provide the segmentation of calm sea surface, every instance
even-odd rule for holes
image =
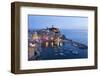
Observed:
[[[63,34],[68,38],[74,40],[72,41],[76,41],[82,43],[86,45],[88,44],[88,31],[86,30],[70,30],[62,29],[61,32]]]

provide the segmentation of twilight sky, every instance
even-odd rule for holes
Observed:
[[[81,29],[79,30],[84,29],[82,30],[86,29],[87,31],[88,27],[88,18],[86,17],[80,17],[76,16],[78,17],[70,16],[51,16],[37,15],[29,15],[28,18],[28,28],[31,29],[38,29],[42,28],[51,27],[53,24],[55,28],[56,27],[62,29]]]

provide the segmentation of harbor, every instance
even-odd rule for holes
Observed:
[[[29,29],[28,34],[29,32],[28,37],[28,60],[45,60],[60,59],[68,59],[83,58],[87,58],[88,55],[87,54],[88,46],[82,43],[74,41],[74,40],[68,38],[63,34],[62,33],[59,28],[57,28],[52,25],[52,27],[48,28],[48,27],[41,29],[35,29],[31,31]]]

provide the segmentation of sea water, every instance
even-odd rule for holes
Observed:
[[[63,34],[67,37],[65,38],[72,39],[74,41],[87,45],[88,45],[88,30],[84,29],[86,30],[81,29],[83,30],[77,29],[72,30],[74,29],[59,29],[61,30],[61,34]]]

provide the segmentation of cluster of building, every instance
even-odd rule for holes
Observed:
[[[62,46],[63,44],[63,42],[64,36],[60,34],[60,30],[59,29],[52,26],[51,28],[42,29],[36,30],[34,30],[30,33],[29,34],[28,38],[29,46],[34,46],[38,44],[39,45],[40,44],[42,46],[46,47],[50,46],[53,47],[58,46]]]
[[[40,49],[41,51],[41,47],[56,47],[63,46],[63,40],[65,37],[65,36],[61,34],[59,28],[56,28],[52,26],[51,28],[41,29],[29,31],[28,34],[29,35],[28,38],[28,46],[29,50],[28,48],[30,54],[34,55],[33,54],[32,52],[34,51],[34,54],[38,52]]]

